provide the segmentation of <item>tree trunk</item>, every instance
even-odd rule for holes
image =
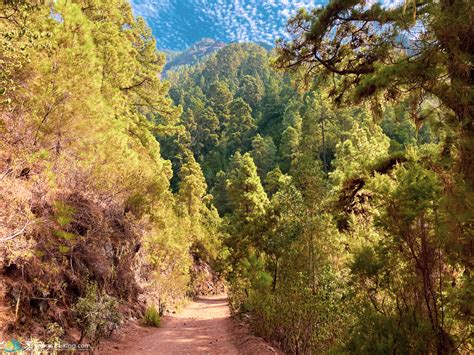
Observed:
[[[276,258],[275,263],[275,268],[273,278],[273,283],[272,287],[273,291],[276,291],[278,275],[278,258]]]
[[[326,153],[325,135],[324,118],[323,114],[321,114],[320,122],[321,122],[322,143],[322,152],[323,164],[323,168],[324,172],[328,172],[328,167]]]

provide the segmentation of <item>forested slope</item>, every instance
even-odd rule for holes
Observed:
[[[207,246],[215,251],[217,222],[214,210],[199,200],[199,206],[191,205],[186,194],[186,174],[199,178],[199,166],[190,162],[181,172],[181,194],[173,195],[168,187],[172,172],[170,162],[163,159],[154,135],[170,129],[181,113],[168,96],[168,85],[158,79],[165,57],[157,53],[154,39],[142,19],[134,19],[128,1],[71,1],[38,6],[36,2],[14,2],[1,4],[0,149],[0,331],[28,340],[38,336],[40,340],[57,339],[75,327],[92,343],[116,328],[122,315],[142,317],[145,304],[163,308],[190,293],[192,257],[190,249],[205,234],[206,241],[200,249],[202,258],[207,258]],[[199,198],[206,194],[205,181],[197,181],[201,187]],[[151,114],[161,117],[158,124]]]
[[[249,312],[256,333],[275,340],[288,353],[445,353],[472,351],[472,184],[468,153],[473,143],[469,135],[473,116],[466,112],[468,99],[451,102],[438,91],[444,84],[447,95],[454,89],[442,78],[427,77],[432,69],[442,74],[444,65],[449,65],[442,57],[424,72],[397,62],[407,58],[421,66],[437,38],[429,24],[418,42],[409,42],[406,52],[390,46],[412,23],[413,15],[400,8],[393,11],[394,20],[376,5],[366,12],[345,2],[343,11],[336,4],[310,14],[303,12],[290,23],[295,41],[280,44],[275,66],[286,69],[286,73],[273,68],[271,55],[254,44],[231,44],[198,66],[181,70],[170,76],[171,85],[170,96],[184,109],[180,122],[186,129],[172,138],[161,139],[164,156],[171,159],[175,170],[181,169],[180,151],[191,151],[201,165],[223,225],[225,270],[230,286],[231,304],[236,312]],[[392,33],[376,32],[376,25],[358,24],[357,18],[370,18],[377,22],[392,21],[397,28]],[[435,6],[424,12],[419,9],[420,21],[441,20]],[[334,24],[324,16],[340,16],[339,10],[355,23]],[[463,85],[455,94],[465,98],[471,87]]]
[[[98,341],[131,315],[141,318],[147,307],[165,308],[172,303],[202,291],[220,276],[226,278],[233,313],[247,315],[255,332],[276,343],[287,353],[444,354],[472,352],[472,253],[473,223],[472,146],[472,42],[463,43],[474,27],[465,2],[415,2],[389,9],[340,0],[309,13],[301,11],[289,24],[292,41],[280,42],[275,53],[250,43],[229,44],[197,64],[168,71],[166,81],[160,80],[165,58],[156,51],[154,38],[142,20],[133,17],[127,1],[82,0],[41,5],[13,2],[1,6],[0,147],[0,331],[24,338],[34,335],[45,340],[74,339],[76,329],[91,342]],[[417,27],[417,36],[408,41],[402,37]],[[455,20],[460,25],[451,32],[442,30]],[[210,265],[216,274],[211,281],[207,271]]]

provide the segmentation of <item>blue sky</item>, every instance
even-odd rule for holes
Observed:
[[[158,48],[172,50],[183,50],[202,38],[207,37],[226,42],[245,41],[263,42],[269,44],[273,44],[276,38],[285,37],[285,25],[289,17],[302,7],[310,8],[324,4],[327,0],[131,0],[135,14],[144,17],[152,29],[157,41]]]

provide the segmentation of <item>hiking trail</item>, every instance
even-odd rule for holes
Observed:
[[[215,355],[228,354],[244,354],[248,355],[255,354],[263,355],[270,354],[278,354],[278,352],[266,343],[263,339],[250,335],[249,331],[245,325],[239,324],[230,317],[228,302],[225,295],[200,297],[188,304],[180,313],[162,317],[162,324],[160,328],[151,328],[135,325],[127,329],[121,339],[107,341],[97,350],[102,354],[141,354],[145,353],[162,354],[211,354]]]

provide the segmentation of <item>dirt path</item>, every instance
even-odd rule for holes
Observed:
[[[236,324],[230,317],[226,296],[213,296],[198,299],[187,305],[181,313],[164,318],[161,329],[145,328],[137,326],[131,330],[118,342],[107,342],[99,350],[99,354],[141,354],[145,353],[162,354],[214,354],[218,355],[225,354],[243,354],[247,355],[256,354],[261,355],[278,353],[261,339],[250,335],[245,326]]]

